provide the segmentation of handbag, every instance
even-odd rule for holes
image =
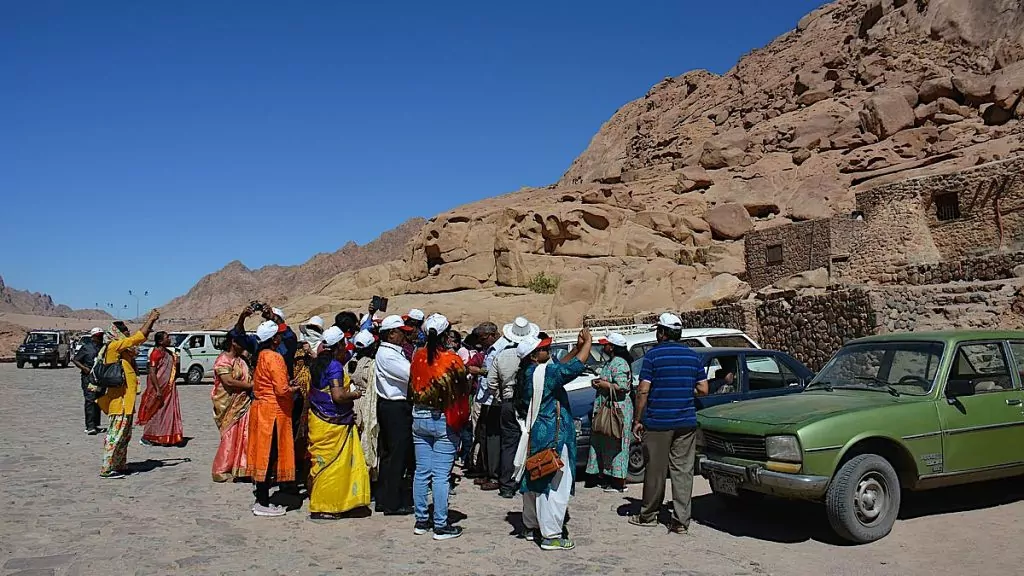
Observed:
[[[554,443],[555,447],[546,449],[538,453],[528,457],[525,462],[525,466],[526,470],[529,475],[530,480],[535,481],[554,474],[563,468],[564,465],[557,450],[560,425],[560,403],[556,402],[556,423]],[[528,445],[527,453],[529,453],[529,443],[532,442],[532,433]]]
[[[593,426],[593,431],[597,434],[621,440],[624,433],[624,414],[615,397],[616,392],[613,382],[610,391],[610,401],[602,403],[594,415]]]
[[[99,388],[103,389],[124,387],[126,384],[125,374],[120,357],[112,363],[108,364],[104,363],[107,348],[105,345],[98,355],[93,367],[91,374],[92,383]]]

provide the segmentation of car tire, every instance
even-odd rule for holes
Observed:
[[[186,383],[192,385],[201,384],[203,379],[204,373],[203,367],[197,364],[190,367],[187,373],[186,378]]]
[[[841,538],[859,544],[874,542],[889,534],[898,516],[901,502],[901,489],[898,476],[891,464],[883,457],[873,454],[863,454],[855,457],[843,464],[833,478],[826,493],[825,504],[830,525]]]
[[[25,366],[25,362],[20,360],[16,362],[16,364],[18,369],[23,369]]]
[[[635,439],[633,439],[630,444],[628,459],[627,481],[631,483],[642,483],[644,479],[647,460],[647,454],[642,442]]]

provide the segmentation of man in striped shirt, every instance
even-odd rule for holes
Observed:
[[[695,396],[708,394],[708,384],[706,372],[697,354],[680,342],[682,326],[681,318],[666,312],[660,316],[656,330],[658,344],[645,354],[639,377],[634,435],[643,441],[648,454],[640,515],[630,517],[629,523],[640,526],[658,526],[657,517],[664,498],[666,471],[671,474],[674,507],[669,531],[682,534],[687,532],[691,516],[691,502],[697,421]]]

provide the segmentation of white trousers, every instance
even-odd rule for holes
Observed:
[[[528,492],[523,495],[523,524],[528,529],[539,530],[543,538],[554,539],[562,537],[564,520],[566,515],[571,491],[573,484],[573,475],[574,471],[565,466],[554,475],[550,489],[547,494]],[[564,463],[568,464],[568,454],[567,447],[562,447],[561,458]]]

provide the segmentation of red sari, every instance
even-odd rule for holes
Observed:
[[[179,398],[175,383],[176,378],[175,355],[160,348],[154,348],[150,355],[146,387],[141,400],[137,423],[144,426],[143,440],[155,444],[171,446],[180,444],[184,438]]]

